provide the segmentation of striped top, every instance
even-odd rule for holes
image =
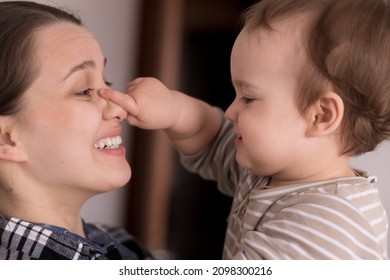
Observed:
[[[257,176],[239,167],[235,159],[234,135],[231,129],[231,124],[225,120],[215,141],[205,150],[195,155],[187,156],[181,155],[182,164],[189,170],[197,173],[206,179],[217,180],[220,191],[234,197],[228,222],[223,255],[223,259],[388,259],[387,246],[388,222],[385,210],[380,200],[377,189],[374,185],[376,178],[367,176],[363,171],[356,171],[357,177],[343,178],[326,181],[313,182],[308,184],[277,187],[271,187],[267,185],[270,178]]]

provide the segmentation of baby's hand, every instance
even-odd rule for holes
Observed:
[[[176,96],[175,92],[170,90],[158,80],[154,78],[138,78],[127,85],[126,94],[110,90],[102,90],[99,92],[101,96],[115,103],[124,109],[128,114],[127,120],[129,124],[145,129],[166,129],[175,125],[179,118],[180,114],[180,98],[175,98]]]

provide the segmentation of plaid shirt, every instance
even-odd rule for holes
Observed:
[[[44,224],[36,224],[18,219],[13,217],[0,217],[0,260],[38,260],[40,259],[75,260],[142,259],[152,259],[151,255],[131,236],[121,228],[89,224],[83,222],[86,239],[80,236],[72,233],[63,228]]]

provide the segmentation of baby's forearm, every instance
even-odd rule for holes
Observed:
[[[197,153],[207,146],[214,138],[218,132],[222,122],[220,110],[200,100],[176,91],[174,91],[175,98],[177,98],[180,105],[180,115],[176,124],[165,130],[176,149],[181,152],[188,155]]]
[[[118,105],[128,113],[127,118],[127,122],[132,125],[145,129],[164,129],[171,140],[176,149],[185,154],[194,154],[206,147],[216,135],[222,122],[220,110],[219,110],[200,100],[187,95],[180,92],[168,89],[165,85],[155,78],[138,78],[127,85],[126,94],[107,89],[99,92],[102,97]]]

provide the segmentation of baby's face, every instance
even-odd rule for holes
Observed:
[[[259,175],[273,176],[277,174],[281,176],[288,176],[299,167],[299,160],[302,156],[304,148],[308,141],[305,136],[306,126],[306,121],[301,115],[297,107],[297,96],[299,87],[297,77],[304,61],[303,51],[289,23],[285,22],[275,25],[276,31],[272,31],[260,28],[250,33],[245,29],[240,33],[234,45],[231,56],[231,74],[236,93],[236,98],[226,112],[226,117],[234,123],[234,130],[237,135],[236,143],[237,149],[236,159],[240,165]]]

